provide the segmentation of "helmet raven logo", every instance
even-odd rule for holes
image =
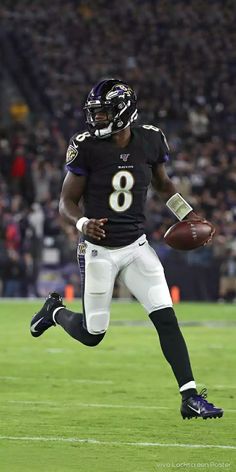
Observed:
[[[121,96],[125,97],[125,95],[130,96],[132,91],[128,86],[121,84],[117,84],[112,87],[112,89],[107,93],[106,98],[108,100],[109,100],[115,97]]]

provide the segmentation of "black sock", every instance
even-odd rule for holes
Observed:
[[[180,392],[183,400],[185,401],[186,400],[190,397],[197,394],[197,390],[193,388],[191,388],[182,392]]]
[[[166,359],[170,364],[178,383],[179,387],[180,387],[189,382],[194,380],[187,348],[185,341],[179,327],[178,322],[172,307],[169,307],[154,311],[149,316],[157,330],[160,340],[161,348]]]
[[[70,336],[79,341],[85,345],[92,347],[98,345],[102,340],[106,333],[99,334],[95,335],[89,333],[84,325],[84,316],[80,313],[75,313],[65,308],[64,308],[57,311],[55,318],[57,323],[64,328],[64,329]]]

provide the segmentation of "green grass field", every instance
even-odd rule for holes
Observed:
[[[183,331],[188,344],[196,379],[200,388],[207,385],[210,400],[226,409],[223,419],[183,421],[179,413],[180,398],[175,380],[168,365],[162,355],[156,333],[151,324],[141,324],[147,318],[141,307],[135,303],[114,303],[112,307],[111,326],[102,343],[96,348],[86,348],[67,336],[61,328],[52,328],[39,339],[32,338],[29,333],[29,323],[32,315],[42,302],[2,302],[0,308],[1,367],[0,372],[1,389],[0,400],[0,472],[7,472],[122,472],[139,472],[207,470],[227,470],[232,472],[236,471],[236,403],[235,354],[236,310],[234,305],[181,304],[176,307],[179,320],[184,322]],[[121,320],[140,321],[132,326],[127,323],[121,324]],[[196,321],[197,325],[187,325]]]

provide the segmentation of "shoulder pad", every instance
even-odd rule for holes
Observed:
[[[141,124],[142,128],[149,130],[152,130],[158,132],[162,131],[159,129],[159,128],[152,125],[144,125],[146,124],[142,125]]]
[[[85,131],[85,132],[77,134],[74,135],[72,139],[74,141],[77,143],[80,143],[86,140],[86,138],[87,138],[91,137],[91,133],[90,135],[89,131]]]
[[[84,132],[79,134],[75,134],[71,139],[66,153],[66,164],[69,164],[73,162],[77,156],[79,151],[80,143],[82,143],[87,138],[91,136],[89,132],[87,131]]]
[[[152,125],[144,125],[146,124],[140,126],[143,126],[141,127],[147,130],[151,130],[158,133],[161,138],[161,139],[164,143],[165,144],[168,151],[169,151],[169,146],[165,135],[161,129]]]

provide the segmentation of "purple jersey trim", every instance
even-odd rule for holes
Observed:
[[[165,162],[169,161],[169,155],[167,154],[166,153],[163,157],[163,161]]]
[[[79,175],[87,176],[88,174],[88,172],[86,170],[79,167],[71,167],[70,165],[66,165],[67,170],[68,170],[74,174]]]

